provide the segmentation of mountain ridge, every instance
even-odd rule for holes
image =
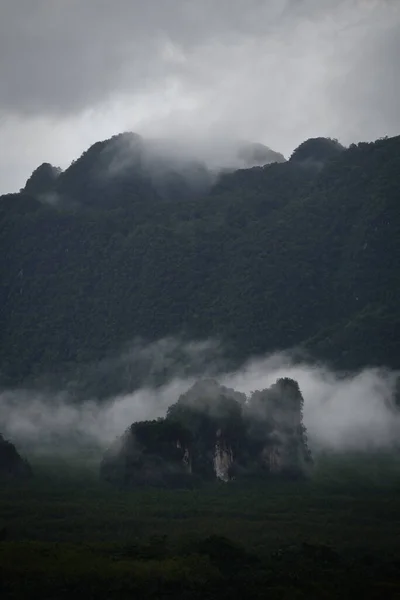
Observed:
[[[186,339],[218,338],[235,361],[278,350],[302,347],[318,360],[327,360],[342,369],[357,369],[366,366],[400,367],[400,314],[397,304],[400,282],[397,274],[400,261],[400,218],[398,202],[400,163],[400,136],[352,145],[325,159],[318,169],[293,161],[223,173],[207,193],[189,198],[172,194],[167,202],[140,188],[111,185],[108,190],[119,206],[111,209],[91,201],[84,206],[51,204],[39,201],[26,192],[0,197],[1,284],[4,299],[0,316],[1,335],[0,356],[3,385],[13,384],[60,368],[99,361],[136,337],[150,342],[168,336],[182,336]]]

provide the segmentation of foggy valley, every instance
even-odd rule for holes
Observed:
[[[400,3],[390,0],[203,0],[96,1],[6,0],[0,5],[0,466],[0,598],[147,598],[398,598],[400,594],[400,275],[400,119],[399,98]]]
[[[95,396],[82,399],[72,384],[63,389],[22,388],[3,390],[1,397],[0,418],[0,431],[32,454],[76,453],[79,448],[91,447],[103,451],[133,422],[164,417],[168,406],[184,393],[198,380],[215,379],[223,385],[248,395],[253,391],[267,388],[281,377],[288,377],[297,381],[304,397],[304,420],[313,452],[334,451],[343,453],[347,451],[398,450],[400,419],[397,391],[399,373],[394,371],[372,368],[350,373],[336,372],[321,364],[304,362],[287,352],[247,361],[241,368],[233,372],[215,371],[224,367],[222,357],[217,355],[214,344],[180,344],[175,340],[165,340],[148,348],[133,347],[134,351],[129,353],[130,367],[133,371],[143,354],[150,358],[141,368],[141,385],[136,389],[100,400]],[[127,359],[120,357],[103,366],[103,378],[112,377],[119,364]],[[184,359],[191,362],[193,372],[185,374],[173,355],[178,348]],[[168,367],[168,380],[156,383]],[[214,363],[206,364],[206,354],[214,354]]]

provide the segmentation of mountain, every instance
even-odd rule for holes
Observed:
[[[274,163],[282,163],[286,160],[282,154],[274,151],[265,145],[260,143],[244,143],[238,148],[237,155],[239,159],[243,160],[243,167],[263,166],[264,165]]]
[[[16,478],[26,477],[31,475],[31,468],[27,461],[22,458],[15,447],[12,443],[4,439],[0,433],[0,480],[4,480],[4,478]]]
[[[302,422],[303,399],[297,382],[290,379],[280,379],[269,389],[255,392],[249,397],[220,385],[214,380],[200,380],[174,404],[169,407],[166,418],[152,421],[134,423],[104,456],[100,470],[101,477],[109,481],[124,486],[152,485],[163,486],[185,486],[216,479],[226,482],[238,478],[263,475],[299,476],[307,474],[312,462],[311,456],[307,446],[306,432]]]
[[[289,160],[292,162],[296,162],[304,164],[323,166],[329,160],[338,156],[345,148],[335,139],[319,137],[317,138],[311,138],[300,144],[293,152]]]
[[[137,134],[127,132],[94,144],[64,171],[47,163],[40,165],[31,175],[22,191],[44,201],[61,203],[65,206],[76,206],[115,209],[121,208],[131,209],[138,203],[185,199],[198,195],[209,189],[215,176],[201,162],[193,160],[186,156],[176,155],[166,145],[156,141],[145,140]]]
[[[58,177],[62,171],[60,168],[54,166],[49,163],[42,163],[32,174],[28,179],[24,188],[23,187],[23,192],[34,196],[42,197],[48,195],[54,191],[56,187]]]
[[[22,191],[45,201],[99,208],[134,210],[145,203],[153,204],[162,201],[175,201],[192,199],[208,192],[216,178],[215,167],[209,169],[204,162],[192,159],[190,152],[183,146],[166,140],[146,140],[139,135],[132,132],[125,132],[103,141],[95,143],[67,168],[64,172],[48,163],[42,163],[31,175]],[[226,170],[230,171],[240,167],[248,167],[275,162],[285,162],[284,157],[262,144],[241,143],[236,146],[232,145],[223,162]]]
[[[230,361],[240,362],[253,355],[295,347],[346,370],[370,365],[400,368],[400,277],[400,215],[398,199],[400,180],[400,136],[343,148],[334,140],[312,139],[298,146],[288,161],[229,172],[188,189],[182,172],[175,181],[149,180],[142,163],[144,141],[137,135],[124,135],[95,145],[50,184],[60,201],[47,202],[31,188],[0,198],[0,281],[2,296],[0,319],[0,367],[3,385],[14,385],[50,372],[80,371],[82,366],[105,359],[136,338],[151,342],[168,336],[180,336],[187,340],[220,338]],[[137,154],[137,160],[114,172],[109,165],[124,164],[122,147]],[[121,378],[116,377],[108,392],[117,390]],[[202,182],[201,168],[190,163]]]

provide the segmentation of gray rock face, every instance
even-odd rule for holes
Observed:
[[[229,481],[231,477],[231,473],[234,466],[234,457],[232,447],[221,439],[222,432],[219,429],[217,432],[217,440],[215,446],[214,460],[213,461],[214,471],[216,478],[225,482]]]
[[[0,479],[9,478],[23,478],[31,475],[31,468],[27,461],[22,458],[12,443],[4,439],[0,433]]]
[[[205,480],[219,480],[227,482],[234,478],[245,476],[267,474],[273,475],[286,474],[297,475],[306,474],[312,462],[302,421],[302,411],[303,399],[297,383],[289,379],[280,379],[269,389],[255,392],[248,398],[243,394],[220,385],[214,380],[199,381],[169,408],[165,420],[134,423],[105,455],[101,465],[101,476],[112,482],[125,485],[190,485],[194,482]]]

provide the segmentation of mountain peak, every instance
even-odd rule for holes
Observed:
[[[60,168],[54,166],[47,162],[43,162],[40,166],[36,168],[28,179],[24,188],[24,192],[34,195],[39,195],[47,193],[52,190],[61,172]]]
[[[239,148],[237,154],[238,158],[242,160],[247,167],[258,166],[262,166],[266,164],[287,162],[285,158],[281,153],[276,152],[267,146],[261,143],[244,143]]]
[[[292,162],[303,163],[314,163],[316,164],[323,163],[341,153],[345,148],[335,139],[324,137],[319,137],[315,138],[310,138],[299,145],[293,152],[289,160]]]

